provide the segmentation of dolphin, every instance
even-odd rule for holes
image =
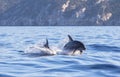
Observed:
[[[37,46],[39,45],[36,46],[36,45],[29,48],[27,52],[26,53],[38,55],[43,56],[55,55],[56,53],[49,47],[49,43],[47,37],[46,40],[45,44],[41,45]]]
[[[68,35],[69,40],[68,43],[67,43],[64,45],[62,54],[67,55],[72,54],[70,55],[74,55],[76,51],[79,51],[81,55],[84,49],[85,50],[86,50],[85,46],[82,42],[75,40],[74,41],[70,35]]]
[[[55,54],[53,50],[49,47],[49,43],[47,38],[46,41],[47,42],[43,45],[43,49],[42,47],[41,50],[45,55],[54,55]]]

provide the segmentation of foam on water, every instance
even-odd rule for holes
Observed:
[[[40,43],[38,44],[37,44],[30,46],[25,49],[24,53],[29,54],[35,54],[43,56],[46,54],[49,55],[55,55],[57,52],[51,48],[50,49],[46,48],[42,45],[45,45]]]

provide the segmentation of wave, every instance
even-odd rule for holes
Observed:
[[[98,51],[103,51],[116,52],[120,52],[120,47],[112,46],[110,46],[102,44],[91,44],[93,45],[88,45],[93,49],[94,49]]]
[[[119,70],[120,72],[120,66],[118,66],[111,64],[94,64],[92,65],[88,65],[91,69],[95,69],[108,70],[112,70],[110,71],[115,70]]]
[[[9,48],[13,48],[12,43],[2,42],[0,42],[0,47],[1,47],[4,48],[2,47]]]
[[[16,77],[14,76],[13,76],[5,74],[0,74],[0,77]]]

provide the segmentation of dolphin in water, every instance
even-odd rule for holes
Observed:
[[[39,55],[42,56],[46,56],[53,55],[57,54],[49,47],[49,43],[47,38],[46,41],[44,45],[36,46],[29,47],[28,51],[26,51],[26,53]]]
[[[83,43],[79,41],[75,40],[74,41],[70,35],[68,35],[69,41],[69,42],[64,45],[62,54],[65,55],[73,55],[77,52],[79,52],[81,55],[84,49],[85,51],[86,49]]]

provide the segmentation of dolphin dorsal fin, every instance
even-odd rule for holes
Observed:
[[[69,35],[68,34],[69,41],[73,41],[72,37]]]
[[[44,47],[49,48],[49,45],[47,37],[46,40],[46,44],[45,42]]]

